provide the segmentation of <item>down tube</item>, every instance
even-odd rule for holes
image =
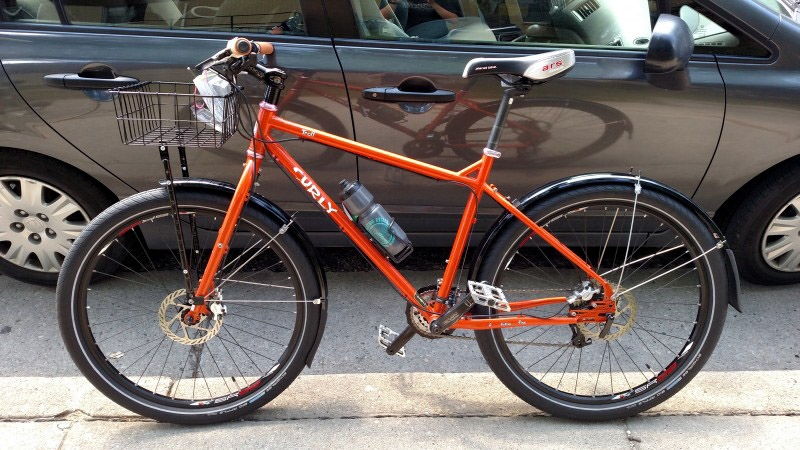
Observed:
[[[270,153],[283,168],[290,174],[293,181],[297,183],[320,209],[325,212],[369,259],[389,280],[406,300],[419,307],[424,307],[415,298],[416,290],[411,284],[361,232],[333,200],[299,165],[286,151],[280,144],[266,144]]]

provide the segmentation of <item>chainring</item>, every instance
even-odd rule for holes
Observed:
[[[419,311],[419,309],[408,303],[406,305],[406,317],[408,324],[412,326],[418,334],[424,337],[432,339],[437,339],[452,334],[454,330],[450,329],[441,334],[435,334],[430,332],[430,324]],[[437,301],[438,286],[428,286],[418,290],[416,295],[429,304]]]

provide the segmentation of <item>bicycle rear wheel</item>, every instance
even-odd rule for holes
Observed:
[[[214,297],[228,309],[222,317],[204,317],[198,323],[186,324],[187,302],[174,225],[166,189],[158,189],[134,195],[104,211],[82,232],[65,262],[60,275],[57,293],[61,332],[68,351],[82,372],[100,391],[119,404],[135,412],[162,421],[191,424],[210,423],[233,419],[262,406],[283,391],[302,370],[318,332],[321,305],[312,303],[321,296],[320,281],[305,251],[290,233],[280,233],[280,224],[252,206],[244,211],[216,285],[218,292]],[[178,191],[181,221],[195,286],[206,264],[230,199],[215,193]],[[196,224],[197,240],[192,239],[191,221]]]
[[[490,367],[508,388],[525,401],[553,415],[586,420],[607,420],[630,416],[655,406],[677,392],[699,371],[711,353],[721,333],[727,308],[727,278],[722,251],[716,248],[717,239],[695,213],[670,198],[645,188],[637,198],[632,186],[607,185],[581,188],[557,194],[524,212],[588,262],[596,272],[608,280],[618,295],[616,317],[607,336],[600,338],[602,324],[557,325],[476,332],[480,348]],[[478,278],[502,287],[509,301],[570,295],[588,277],[518,221],[501,232],[479,267]],[[520,311],[535,317],[567,316],[571,307],[564,303]],[[491,315],[496,312],[482,306],[473,313]],[[589,305],[575,305],[579,310]]]

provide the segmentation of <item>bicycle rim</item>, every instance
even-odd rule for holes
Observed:
[[[618,198],[598,198],[570,203],[548,214],[539,223],[582,257],[600,274],[610,281],[618,295],[617,317],[605,338],[599,337],[603,324],[583,324],[574,329],[567,326],[534,327],[523,329],[494,330],[494,341],[504,360],[523,381],[551,397],[567,404],[603,405],[645,396],[663,386],[673,375],[687,371],[696,362],[695,355],[706,339],[713,310],[713,279],[708,261],[701,256],[707,249],[670,212],[641,200],[637,202]],[[510,301],[549,296],[567,296],[586,279],[585,275],[527,230],[518,235],[503,257],[501,268],[495,274],[494,284],[500,284]],[[564,316],[569,312],[569,305],[550,305],[520,312],[538,317]],[[582,336],[592,342],[586,345],[575,344],[574,338]],[[506,341],[526,341],[526,345],[508,346]]]
[[[181,323],[186,311],[183,278],[172,219],[167,205],[127,217],[95,241],[81,261],[80,279],[76,281],[72,296],[74,325],[82,342],[82,349],[97,371],[126,397],[180,410],[232,407],[246,397],[256,394],[285,374],[284,369],[296,353],[306,322],[306,313],[302,285],[292,261],[273,238],[276,233],[243,218],[231,243],[231,251],[218,276],[219,298],[228,311],[219,321],[209,317],[189,327]],[[208,258],[225,210],[202,206],[181,205],[181,221],[191,264],[190,271],[196,285]],[[196,222],[198,245],[192,243],[191,220]]]

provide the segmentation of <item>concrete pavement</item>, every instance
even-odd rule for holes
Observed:
[[[633,448],[676,447],[796,448],[800,430],[800,288],[745,286],[744,315],[730,310],[722,341],[704,370],[683,392],[641,417],[595,425],[548,418],[514,396],[489,373],[474,342],[445,340],[431,344],[420,339],[410,342],[407,359],[390,358],[376,346],[375,327],[380,322],[398,330],[403,324],[402,305],[390,287],[375,272],[329,273],[331,299],[328,327],[314,365],[275,401],[240,422],[201,428],[178,427],[150,422],[112,404],[80,377],[61,345],[55,321],[52,288],[34,287],[0,276],[0,356],[0,448],[152,448],[157,446],[266,447],[357,448],[383,445],[397,447],[445,445],[459,447],[593,447]],[[435,280],[439,272],[407,272],[410,281],[421,286]]]

